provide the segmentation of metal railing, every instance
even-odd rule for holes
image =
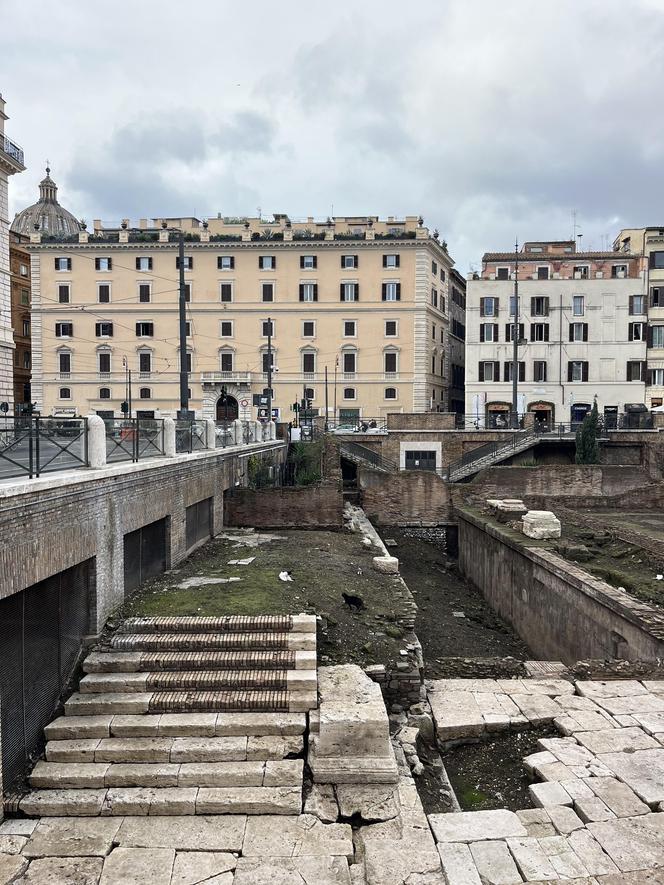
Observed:
[[[205,421],[201,420],[176,420],[176,453],[190,453],[207,449],[207,426]]]
[[[328,418],[327,423],[327,428],[329,432],[342,433],[346,432],[355,433],[386,432],[387,428],[387,419],[384,417],[354,417],[349,419],[335,418]],[[325,417],[318,416],[315,420],[316,424],[322,427],[325,427]]]
[[[233,420],[227,419],[229,420],[215,421],[215,447],[225,447],[230,445],[234,445],[235,441],[234,427]]]
[[[0,415],[0,479],[22,476],[37,477],[44,473],[88,467],[88,449],[87,420],[83,418],[44,418],[40,416],[12,415]]]
[[[464,468],[485,460],[491,460],[500,456],[507,457],[513,452],[519,451],[535,442],[538,438],[536,434],[522,431],[517,431],[509,437],[493,441],[473,449],[448,465],[447,472],[447,479],[452,480],[453,476]]]
[[[24,152],[22,148],[12,141],[3,133],[2,140],[0,142],[3,152],[9,156],[22,166],[24,165]]]
[[[399,465],[394,460],[384,457],[381,453],[355,442],[349,441],[343,441],[340,445],[340,452],[342,456],[346,455],[351,460],[360,460],[369,464],[377,469],[388,471],[399,471]]]
[[[159,456],[164,455],[164,432],[163,419],[154,419],[125,418],[121,419],[104,419],[106,438],[106,456],[107,464],[122,461],[131,461],[135,462],[142,458]]]

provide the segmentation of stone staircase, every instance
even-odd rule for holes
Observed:
[[[65,703],[65,715],[46,726],[46,759],[38,762],[29,778],[32,790],[18,800],[18,811],[28,816],[272,814],[295,815],[301,813],[304,745],[308,711],[317,708],[316,616],[293,616],[185,618],[156,617],[127,619],[107,646],[92,652],[85,660],[79,690]]]

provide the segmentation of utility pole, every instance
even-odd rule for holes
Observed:
[[[512,376],[512,416],[511,425],[512,429],[518,429],[519,425],[518,410],[518,372],[519,368],[518,357],[519,331],[519,307],[518,284],[518,240],[515,244],[515,263],[514,286],[514,321],[512,329],[513,345]]]
[[[325,416],[324,429],[326,433],[328,430],[328,369],[326,364],[325,369]]]
[[[272,322],[271,318],[268,318],[267,354],[268,360],[267,359],[268,369],[267,373],[268,377],[267,415],[268,417],[268,421],[272,421],[272,348],[271,344],[272,336]]]
[[[130,368],[128,371],[128,416],[131,420],[132,414],[132,371]]]
[[[337,372],[339,363],[338,354],[335,359],[334,378],[334,403],[333,405],[335,426],[337,419]]]
[[[187,359],[186,328],[185,272],[184,241],[184,230],[179,230],[179,327],[180,353],[180,409],[177,418],[184,419],[190,419],[189,406]]]

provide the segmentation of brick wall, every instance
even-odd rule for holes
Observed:
[[[454,520],[451,504],[450,487],[439,477],[430,471],[405,471],[398,473],[386,473],[363,468],[358,468],[358,486],[361,491],[361,504],[371,521],[381,525],[432,525],[443,524]]]
[[[341,483],[337,481],[325,481],[312,486],[258,489],[236,488],[228,490],[224,497],[224,524],[228,526],[250,526],[258,528],[340,528],[343,523],[343,495]]]
[[[387,415],[387,428],[390,430],[407,429],[440,430],[454,430],[456,417],[455,413],[431,412],[426,412],[424,413],[392,413]]]

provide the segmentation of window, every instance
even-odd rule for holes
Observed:
[[[431,265],[431,272],[433,276],[437,275],[438,271],[438,266],[436,261],[432,260]]]
[[[111,389],[107,387],[103,387],[99,389],[99,399],[111,399]]]
[[[344,337],[356,337],[356,321],[344,321],[343,326],[343,333]]]
[[[387,375],[391,374],[395,374],[398,370],[398,357],[397,353],[392,351],[384,352],[384,370]]]
[[[72,267],[71,258],[67,257],[57,257],[54,259],[55,263],[55,271],[70,271]]]
[[[499,300],[495,297],[484,297],[480,299],[480,316],[493,317],[498,315],[499,307]]]
[[[569,327],[569,341],[576,342],[588,341],[588,323],[571,323]]]
[[[95,325],[95,333],[96,337],[113,337],[113,322],[97,322]]]
[[[19,266],[19,272],[20,276],[25,277],[29,276],[28,275],[28,267],[26,264],[20,263]]]
[[[657,386],[659,387],[664,386],[664,368],[660,369],[654,369],[650,370],[650,384],[653,386]],[[653,398],[651,405],[655,406],[655,402]]]
[[[443,282],[445,282],[446,278],[446,274],[445,270],[441,267],[440,272],[440,280]]]
[[[264,270],[272,270],[276,269],[276,257],[267,255],[259,256],[258,263],[259,269]]]
[[[436,341],[436,325],[434,324],[432,324],[432,340],[435,341]]]
[[[589,273],[589,267],[586,265],[579,265],[573,267],[573,273],[575,279],[588,279]]]
[[[431,373],[435,375],[436,369],[436,358],[435,354],[433,355],[432,356],[432,362]]]
[[[302,337],[315,337],[315,321],[303,321],[302,326]]]
[[[643,295],[635,295],[629,297],[629,315],[641,315],[645,314],[645,299]]]
[[[31,331],[31,324],[29,319],[23,319],[22,323],[23,331],[23,337],[30,337]]]
[[[233,337],[233,321],[220,321],[220,337]]]
[[[646,324],[642,322],[633,322],[628,324],[628,341],[642,341],[646,339]]]
[[[353,387],[343,387],[343,400],[356,400],[356,389]]]
[[[314,283],[301,283],[299,286],[299,300],[303,302],[313,302],[318,300],[318,285]]]
[[[496,280],[508,280],[510,277],[510,269],[507,267],[500,267],[496,269]]]
[[[627,265],[621,264],[619,265],[613,265],[611,269],[611,278],[618,278],[627,277],[628,271]]]
[[[655,252],[651,252],[649,256],[649,267],[652,269],[664,269],[664,251],[657,251]]]
[[[588,362],[584,361],[577,361],[568,361],[568,382],[588,382]]]
[[[136,257],[136,269],[140,271],[147,271],[152,270],[153,265],[153,261],[152,257],[142,257],[138,256],[140,257]]]
[[[112,268],[112,259],[109,257],[96,257],[95,260],[95,269],[98,271],[110,271]]]
[[[438,306],[438,293],[436,289],[432,287],[431,294],[431,303],[433,307],[437,308]]]
[[[396,301],[400,300],[401,288],[401,284],[398,282],[387,282],[382,284],[382,301]]]
[[[478,370],[478,380],[481,382],[485,382],[500,381],[500,364],[496,361],[484,361],[479,363]]]
[[[531,316],[542,317],[549,315],[549,297],[538,296],[531,298]]]
[[[97,286],[97,298],[99,303],[110,303],[110,284],[98,283]]]
[[[535,360],[533,363],[533,382],[547,382],[547,362],[544,360]]]
[[[456,319],[452,319],[452,334],[462,340],[465,340],[465,325],[461,323]]]
[[[31,351],[23,351],[23,369],[31,369]]]
[[[531,342],[544,342],[549,341],[549,323],[536,323],[531,325],[530,330],[530,338]]]
[[[513,362],[511,361],[505,361],[504,366],[504,382],[511,382],[513,377]],[[525,362],[518,361],[518,378],[519,382],[525,381]]]
[[[193,269],[193,256],[184,256],[184,270],[189,271]],[[180,269],[180,260],[179,256],[176,256],[176,269]]]
[[[30,304],[30,293],[28,289],[21,289],[21,304],[27,306]]]
[[[340,283],[340,300],[347,302],[359,301],[359,284],[354,282]]]
[[[150,399],[152,395],[151,393],[151,389],[147,387],[141,387],[139,390],[139,399]]]
[[[233,367],[234,355],[233,351],[228,350],[220,351],[220,367],[222,372],[226,372],[233,373]]]
[[[61,376],[65,375],[68,376],[71,372],[71,353],[68,351],[60,351],[58,354],[58,370]]]
[[[274,302],[274,283],[269,282],[267,283],[262,283],[261,288],[262,302]]]
[[[498,328],[498,324],[488,323],[482,323],[479,328],[480,334],[480,342],[498,342],[499,338]]]
[[[645,379],[647,362],[639,361],[629,360],[631,361],[627,361],[626,370],[626,378],[628,382],[635,381],[644,381]]]
[[[343,353],[342,358],[342,369],[344,373],[353,374],[356,372],[357,364],[356,353],[353,351],[348,351]]]
[[[58,303],[70,303],[70,284],[58,284]]]
[[[549,270],[550,270],[548,266],[538,266],[537,271],[537,280],[549,280]]]
[[[110,352],[106,351],[99,351],[98,354],[98,370],[100,374],[110,374],[111,370],[111,356]]]
[[[398,337],[398,325],[396,320],[385,320],[385,337]]]
[[[267,374],[269,368],[274,368],[275,358],[274,352],[270,353],[266,352],[262,352],[262,370],[264,374]]]
[[[185,336],[187,337],[191,337],[191,324],[188,320],[185,323]]]
[[[152,353],[148,351],[139,352],[139,374],[147,374],[151,373],[152,367]]]
[[[664,287],[653,287],[651,290],[651,303],[650,301],[652,307],[664,307]]]
[[[234,260],[234,256],[226,255],[222,256],[217,256],[217,268],[220,270],[233,270],[235,266]]]
[[[224,283],[220,283],[220,301],[223,303],[227,303],[232,302],[233,298],[233,284],[228,282]]]
[[[71,389],[66,387],[59,388],[59,399],[71,399]]]
[[[383,254],[383,268],[396,268],[400,267],[400,256],[397,254]]]
[[[316,269],[317,265],[317,256],[313,255],[301,255],[300,258],[300,269]]]
[[[313,352],[302,352],[302,370],[305,375],[315,373],[316,358],[316,354]]]
[[[274,321],[270,320],[262,320],[261,323],[261,335],[265,338],[269,336],[273,337],[275,333],[275,326]]]
[[[354,269],[358,267],[358,255],[341,255],[341,269]]]
[[[384,399],[389,400],[397,400],[397,389],[393,387],[387,387],[384,391]]]
[[[73,323],[69,322],[56,322],[55,327],[55,337],[73,337]]]
[[[186,351],[185,356],[185,363],[184,370],[188,373],[192,373],[192,354],[190,351]]]
[[[505,326],[505,339],[507,343],[513,343],[513,338],[512,334],[514,326],[514,323],[507,323]],[[525,324],[519,322],[518,327],[518,336],[519,340],[525,340]]]
[[[137,337],[153,337],[154,333],[154,326],[153,322],[137,322],[135,328]]]
[[[139,303],[149,303],[151,300],[151,283],[140,283],[138,287]]]
[[[653,348],[664,348],[664,325],[654,325],[650,327],[650,337],[649,346]]]

